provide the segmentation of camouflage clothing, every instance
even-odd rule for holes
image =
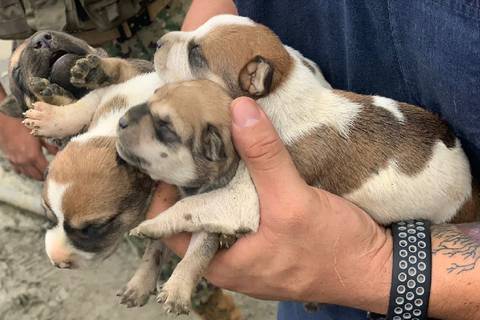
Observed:
[[[172,31],[179,30],[183,21],[185,14],[191,3],[191,0],[174,0],[169,3],[165,9],[161,11],[153,21],[148,25],[141,27],[137,26],[133,26],[134,29],[138,28],[138,31],[130,38],[126,40],[115,40],[111,42],[103,44],[102,47],[112,56],[116,56],[124,58],[135,58],[147,60],[151,60],[153,57],[158,39],[166,33]]]

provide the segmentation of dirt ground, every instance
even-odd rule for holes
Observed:
[[[177,317],[166,315],[158,304],[153,299],[142,309],[128,309],[120,304],[115,294],[129,279],[139,260],[136,249],[125,240],[115,254],[99,266],[89,270],[60,270],[53,267],[49,262],[44,250],[44,234],[46,222],[38,216],[0,202],[0,320],[101,320],[114,319],[118,320],[177,319]],[[12,172],[4,160],[0,158],[0,196],[5,195],[4,200],[34,210],[38,207],[40,185],[29,180],[20,177]],[[234,293],[235,300],[242,310],[245,319],[267,320],[276,318],[276,303],[261,301]],[[195,319],[196,316],[179,316],[178,319]]]

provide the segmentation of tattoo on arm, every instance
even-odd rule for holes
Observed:
[[[474,270],[477,266],[477,262],[480,266],[480,224],[476,223],[467,224],[449,225],[448,224],[432,226],[432,242],[436,243],[432,249],[432,255],[443,255],[452,259],[452,263],[447,269],[448,273],[460,274],[464,272]]]

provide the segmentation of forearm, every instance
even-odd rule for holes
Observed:
[[[432,283],[429,307],[429,316],[434,318],[459,320],[466,319],[477,319],[480,315],[480,293],[477,289],[480,283],[480,223],[449,225],[432,225]],[[378,245],[379,251],[366,259],[356,267],[355,275],[350,278],[358,280],[358,284],[338,290],[344,297],[339,299],[338,303],[384,314],[387,312],[391,279],[392,257],[392,241],[391,236],[388,232],[385,234],[384,245]]]
[[[478,264],[480,257],[480,223],[470,223],[472,224],[444,225],[433,226],[432,231],[433,270],[432,273],[432,289],[430,301],[429,315],[433,317],[444,319],[478,319],[480,316],[480,293],[477,288],[480,284],[480,263]]]
[[[207,0],[193,0],[192,4],[188,11],[182,26],[182,31],[189,31],[194,30],[204,23],[210,18],[216,15],[223,14],[238,14],[237,8],[232,0],[219,0],[215,1]]]

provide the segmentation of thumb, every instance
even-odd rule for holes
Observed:
[[[232,122],[232,136],[237,150],[247,167],[259,194],[268,193],[274,195],[286,192],[297,183],[303,182],[287,150],[272,124],[265,114],[253,99],[245,97],[241,97],[234,100],[231,105]]]

